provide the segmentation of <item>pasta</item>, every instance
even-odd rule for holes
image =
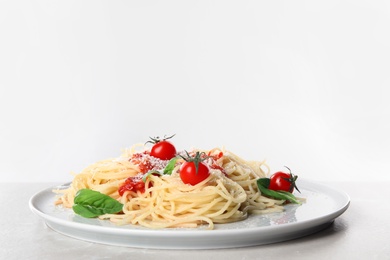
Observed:
[[[200,151],[210,155],[203,161],[210,167],[210,174],[206,179],[195,185],[184,184],[180,177],[179,170],[183,160],[178,159],[171,174],[160,175],[156,174],[150,174],[145,178],[146,171],[164,169],[169,161],[160,160],[149,155],[146,149],[140,152],[136,151],[136,146],[123,152],[120,157],[96,162],[75,175],[70,187],[53,191],[59,195],[55,203],[70,209],[73,205],[75,196],[80,189],[91,189],[107,195],[123,204],[122,212],[114,214],[104,214],[98,217],[102,219],[107,219],[119,225],[133,224],[149,228],[163,228],[182,227],[193,228],[205,225],[209,229],[213,229],[215,224],[239,221],[247,218],[249,214],[254,214],[283,211],[284,200],[271,199],[262,195],[257,188],[256,180],[269,175],[269,169],[265,161],[247,161],[227,150],[218,148],[206,151]],[[143,185],[143,189],[123,189],[128,180],[138,180]]]

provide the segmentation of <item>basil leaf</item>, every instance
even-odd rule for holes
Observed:
[[[282,200],[286,200],[296,204],[300,204],[300,203],[292,193],[284,191],[276,191],[268,189],[269,183],[270,183],[270,179],[268,178],[261,178],[257,180],[257,184],[258,188],[263,195],[276,199]]]
[[[82,216],[87,218],[91,218],[99,216],[105,214],[112,214],[120,212],[124,205],[107,195],[101,193],[90,189],[80,189],[76,194],[74,200],[74,204],[72,208],[75,213]]]
[[[166,174],[171,175],[176,165],[176,162],[178,158],[176,157],[175,157],[171,159],[170,160],[166,166],[163,171],[163,174]]]
[[[177,157],[175,157],[171,159],[170,160],[166,166],[163,171],[159,170],[152,170],[146,173],[142,178],[143,182],[146,182],[146,179],[152,174],[160,175],[161,176],[165,174],[170,175],[171,175],[176,165]]]
[[[257,185],[260,185],[264,187],[264,188],[268,188],[270,184],[270,179],[268,178],[261,178],[257,180]]]
[[[142,179],[143,182],[146,182],[147,178],[151,175],[153,174],[157,175],[161,175],[159,176],[163,175],[160,171],[154,170],[152,170],[150,171],[145,174],[144,175]]]
[[[302,203],[298,200],[297,199],[292,193],[285,191],[276,191],[279,193],[284,195],[285,197],[286,195],[287,200],[288,200],[293,203],[297,204],[301,204]]]

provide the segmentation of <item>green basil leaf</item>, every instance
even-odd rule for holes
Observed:
[[[270,181],[268,178],[261,178],[257,180],[257,184],[258,188],[263,195],[276,199],[289,201],[293,203],[300,204],[300,203],[293,194],[285,191],[276,191],[268,189],[268,188]]]
[[[76,194],[74,200],[74,204],[72,208],[75,213],[82,216],[87,218],[91,218],[99,216],[105,214],[114,214],[120,212],[124,205],[107,195],[100,193],[100,192],[88,189],[80,189]]]
[[[151,174],[164,175],[164,174],[171,175],[176,165],[177,157],[175,157],[171,159],[170,160],[166,166],[163,171],[153,170],[150,171],[145,174],[142,179],[144,183],[146,180]]]
[[[270,179],[268,178],[261,178],[257,180],[257,184],[263,186],[264,188],[268,188],[270,183]]]
[[[284,194],[282,195],[286,196],[287,200],[288,200],[293,203],[298,204],[302,203],[291,193],[286,191],[276,191],[280,193],[280,194]]]
[[[166,166],[163,171],[163,174],[166,174],[171,175],[176,165],[176,162],[178,158],[176,157],[175,157],[171,159],[170,160]]]
[[[160,176],[163,175],[160,171],[154,170],[152,170],[150,171],[145,174],[144,175],[142,179],[143,182],[146,182],[147,178],[151,175],[153,174],[160,175]]]

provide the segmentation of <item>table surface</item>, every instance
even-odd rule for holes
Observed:
[[[51,259],[55,258],[64,259],[129,259],[201,259],[287,259],[336,259],[390,259],[390,206],[386,199],[388,191],[388,182],[375,182],[371,183],[355,182],[342,183],[338,182],[328,182],[323,184],[345,191],[351,198],[351,203],[347,211],[335,220],[333,224],[321,231],[308,236],[280,243],[251,247],[228,249],[202,250],[167,250],[145,249],[104,245],[74,239],[58,233],[47,227],[43,219],[32,213],[28,205],[29,199],[36,193],[59,183],[0,183],[0,222],[1,228],[0,245],[0,259]]]

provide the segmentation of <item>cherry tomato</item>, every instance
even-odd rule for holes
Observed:
[[[163,141],[159,141],[153,145],[150,154],[152,156],[158,158],[162,160],[169,160],[176,156],[176,149],[174,145],[170,142],[166,140],[161,140]]]
[[[201,162],[188,161],[184,162],[180,168],[180,176],[183,182],[183,183],[188,184],[195,185],[206,179],[210,174],[209,172],[209,168],[203,163]],[[196,171],[196,164],[194,163],[198,163],[198,168]]]
[[[280,171],[275,173],[270,177],[270,183],[268,189],[278,191],[278,190],[285,191],[292,193],[295,187],[298,191],[299,191],[295,184],[297,177],[297,176],[292,174],[290,170],[290,173],[287,173]]]

